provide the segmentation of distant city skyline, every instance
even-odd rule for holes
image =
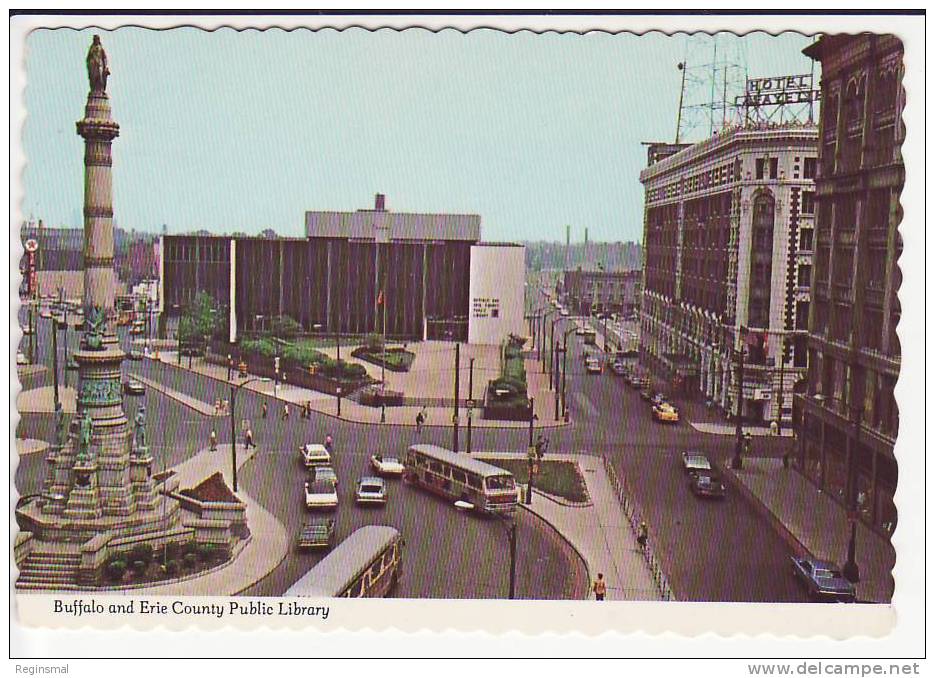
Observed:
[[[22,218],[43,219],[48,227],[80,227],[83,189],[81,141],[73,124],[81,117],[88,86],[84,61],[93,34],[100,32],[112,72],[107,86],[121,134],[114,144],[114,219],[120,227],[158,233],[165,223],[170,233],[197,231],[256,234],[270,227],[282,236],[303,236],[305,211],[370,209],[375,192],[387,194],[387,208],[394,211],[480,214],[483,239],[564,242],[566,224],[571,225],[573,242],[582,242],[585,227],[592,242],[641,241],[643,192],[637,176],[646,163],[643,141],[674,140],[685,36],[532,33],[395,31],[201,31],[192,27],[161,31],[125,27],[114,31],[36,30],[27,37],[24,146],[26,158]],[[800,51],[813,40],[800,34],[755,34],[742,38],[749,77],[810,72],[811,62]]]

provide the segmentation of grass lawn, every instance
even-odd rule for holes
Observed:
[[[584,480],[579,471],[576,463],[568,461],[546,460],[539,462],[539,472],[534,481],[534,487],[546,493],[560,497],[573,502],[584,502],[589,499]],[[487,462],[511,472],[519,484],[526,484],[528,480],[528,462],[524,459],[486,459]]]

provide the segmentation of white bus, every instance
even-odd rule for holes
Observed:
[[[409,448],[403,461],[405,470],[403,478],[409,483],[423,486],[436,493],[451,499],[465,501],[473,505],[480,511],[491,513],[501,513],[515,510],[518,502],[517,489],[513,475],[505,470],[479,460],[466,454],[458,454],[436,445],[418,444]]]
[[[365,598],[388,597],[395,588],[402,574],[401,562],[404,542],[399,532],[394,527],[370,525],[360,528],[354,532],[284,593],[284,597],[324,597]]]

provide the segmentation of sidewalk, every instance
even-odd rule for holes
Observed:
[[[600,458],[588,455],[549,453],[547,459],[577,462],[585,482],[593,505],[577,506],[562,504],[534,491],[532,504],[521,506],[539,516],[557,530],[585,560],[591,584],[599,572],[604,574],[608,590],[607,600],[662,600],[632,531],[629,521],[616,497]],[[475,454],[479,459],[509,458],[526,458],[526,454],[492,453]]]
[[[227,416],[218,412],[213,405],[169,388],[159,383],[137,374],[130,374],[130,377],[153,389],[158,391],[203,415],[208,416]]]
[[[738,488],[773,525],[793,550],[801,555],[810,555],[842,565],[846,559],[850,528],[845,510],[830,497],[822,493],[796,470],[783,468],[780,459],[746,458],[742,470],[732,470],[725,464],[723,474],[734,479]],[[858,521],[856,544],[856,557],[860,572],[860,582],[856,585],[858,600],[889,604],[894,588],[892,573],[896,555],[891,543]]]
[[[272,381],[256,381],[243,388],[295,405],[303,405],[310,400],[312,411],[337,418],[337,403],[335,397],[316,391],[287,384],[276,386]],[[416,415],[423,409],[418,406],[385,407],[385,422],[381,422],[381,409],[362,405],[344,397],[341,402],[341,419],[357,423],[415,426]],[[529,374],[530,392],[535,394],[535,389],[544,379],[545,397],[536,397],[535,412],[539,418],[535,425],[535,429],[565,426],[564,422],[554,422],[554,394],[548,390],[548,375]],[[239,384],[236,370],[232,375],[234,379],[227,381],[227,367],[211,364],[199,359],[194,359],[190,371],[227,383]],[[480,419],[480,408],[476,408],[472,422],[474,428],[528,428],[529,424],[525,421],[499,421]],[[427,407],[427,418],[425,426],[450,426],[453,412],[451,407]],[[179,369],[188,370],[187,361],[178,366],[175,353],[160,352],[159,361]],[[466,428],[467,421],[466,410],[462,407],[459,411],[459,424]],[[466,380],[462,379],[463,390],[466,398]],[[212,405],[210,414],[214,414]]]
[[[246,504],[246,517],[251,537],[231,562],[206,574],[182,581],[148,587],[135,587],[118,591],[127,595],[152,595],[223,596],[236,595],[264,577],[281,563],[288,553],[290,541],[283,525],[241,488],[236,495]],[[223,474],[225,482],[231,487],[231,445],[218,445],[217,452],[204,448],[193,457],[173,468],[178,476],[181,489],[191,488],[218,471]],[[246,451],[239,445],[237,464],[238,470],[252,457],[256,449]]]

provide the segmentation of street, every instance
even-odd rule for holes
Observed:
[[[360,476],[372,474],[368,459],[373,453],[400,454],[414,441],[450,444],[450,430],[428,427],[418,438],[413,427],[358,425],[315,413],[308,421],[294,407],[288,423],[280,420],[280,409],[269,398],[269,418],[263,421],[260,412],[263,396],[242,389],[235,398],[238,431],[242,419],[249,419],[260,451],[241,471],[240,486],[283,523],[288,534],[295,535],[309,515],[304,506],[303,487],[305,472],[298,453],[299,444],[322,441],[329,432],[336,440],[332,463],[338,476],[340,504],[336,514],[336,542],[365,524],[387,524],[398,528],[406,540],[405,573],[396,595],[405,597],[506,598],[509,590],[509,553],[507,532],[498,520],[464,514],[440,498],[402,484],[401,480],[390,480],[390,501],[385,508],[358,508],[353,501],[354,484]],[[537,518],[520,509],[515,513],[518,526],[517,597],[543,599],[585,598],[588,582],[584,564],[568,543]],[[206,417],[149,387],[143,397],[125,396],[125,409],[131,418],[139,400],[146,404],[157,469],[179,463],[206,446],[211,428],[215,426],[221,443],[229,440],[230,417]],[[211,404],[218,398],[230,399],[230,387],[180,368],[151,361],[124,361],[124,374],[140,374],[170,388]],[[243,594],[278,596],[324,556],[292,552],[275,570]],[[44,454],[24,456],[16,472],[16,484],[21,495],[39,491],[45,470]],[[50,440],[53,436],[51,415],[26,413],[20,421],[16,436]],[[479,444],[525,449],[524,432],[494,431],[499,435],[488,438],[478,432]],[[42,362],[51,368],[49,320],[41,319],[37,336]],[[77,348],[77,333],[69,330],[69,352]],[[129,352],[130,337],[120,328],[121,345]]]

